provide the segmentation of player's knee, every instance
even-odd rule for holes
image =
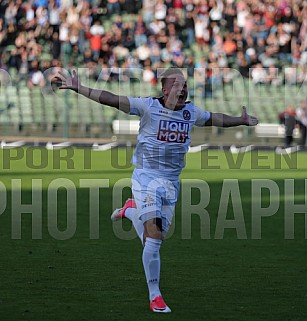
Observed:
[[[153,221],[153,222],[158,230],[161,232],[162,232],[162,219],[160,218],[155,218]]]
[[[158,239],[162,239],[162,219],[160,218],[155,218],[146,222],[145,221],[144,227],[145,227],[144,231],[144,235],[145,239],[147,237]]]

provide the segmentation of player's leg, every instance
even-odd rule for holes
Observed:
[[[159,287],[160,275],[160,249],[162,242],[162,218],[156,218],[156,211],[150,213],[146,212],[147,221],[144,222],[139,216],[137,208],[135,208],[135,204],[128,200],[122,208],[114,211],[111,217],[112,220],[119,220],[125,218],[127,218],[131,220],[141,240],[144,245],[142,259],[149,292],[150,308],[155,312],[170,312],[170,310],[163,301]],[[145,220],[145,214],[143,218]]]
[[[160,268],[161,264],[160,255],[160,248],[162,244],[162,217],[155,217],[157,218],[152,218],[144,222],[144,246],[142,258],[145,273],[149,292],[150,308],[153,312],[168,313],[172,310],[167,306],[162,297],[159,285],[160,279]]]
[[[132,199],[128,199],[125,203],[123,207],[115,209],[111,216],[111,220],[113,221],[117,221],[126,218],[131,219],[132,214],[134,214],[136,208],[136,204],[134,200]]]
[[[135,230],[143,245],[144,236],[143,238],[144,231],[144,227],[143,223],[139,218],[138,213],[138,209],[136,208],[129,208],[126,212],[126,217],[130,220],[131,220]]]
[[[160,274],[160,253],[159,251],[164,237],[168,231],[172,221],[175,205],[177,199],[179,187],[179,182],[172,182],[165,179],[155,179],[155,183],[149,185],[153,187],[147,198],[148,199],[153,199],[155,195],[155,211],[144,213],[141,217],[144,222],[144,238],[145,246],[143,252],[143,263],[148,286],[150,298],[150,309],[155,312],[171,312],[171,310],[165,303],[163,299],[159,288]]]
[[[143,252],[143,263],[147,281],[149,291],[150,301],[150,309],[154,312],[160,312],[162,313],[171,312],[171,310],[166,304],[162,297],[159,286],[160,276],[160,252],[159,252],[162,242],[168,231],[173,218],[174,208],[174,204],[170,203],[162,205],[161,219],[160,217],[148,220],[144,224],[144,234],[145,244]]]
[[[126,218],[130,220],[132,222],[135,229],[142,243],[143,243],[143,239],[144,227],[143,223],[139,218],[138,214],[136,213],[138,212],[135,200],[133,199],[128,199],[122,208],[117,209],[112,213],[111,218],[112,221],[117,221]]]
[[[137,209],[128,207],[125,211],[125,216],[131,218],[134,226],[137,231],[139,236],[143,241],[144,248],[142,258],[144,269],[149,291],[150,305],[150,309],[155,312],[171,312],[170,308],[166,305],[163,299],[159,288],[160,274],[160,248],[162,244],[163,226],[167,226],[163,222],[161,214],[162,204],[162,199],[169,198],[169,194],[173,194],[170,198],[174,198],[174,203],[177,198],[177,193],[167,193],[166,190],[173,189],[172,183],[158,179],[147,172],[142,170],[135,170],[132,177],[132,190]]]

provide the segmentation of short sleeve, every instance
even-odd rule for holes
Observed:
[[[149,98],[142,97],[140,98],[128,97],[130,105],[130,115],[142,116],[145,112],[145,110],[149,108],[150,104]]]
[[[202,110],[199,108],[195,106],[195,125],[197,126],[204,127],[206,122],[211,118],[211,113],[207,111]]]

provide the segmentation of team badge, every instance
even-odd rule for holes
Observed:
[[[183,113],[183,118],[186,120],[190,120],[191,119],[191,115],[189,111],[188,110],[184,110]]]

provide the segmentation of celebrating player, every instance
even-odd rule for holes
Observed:
[[[125,96],[116,95],[108,91],[88,88],[81,84],[75,70],[70,76],[60,73],[59,77],[62,83],[60,89],[70,89],[96,102],[116,108],[130,115],[136,115],[140,117],[140,126],[137,145],[131,162],[135,165],[132,178],[132,190],[134,199],[129,199],[121,209],[116,209],[111,216],[113,221],[125,218],[130,219],[144,247],[142,259],[149,291],[150,309],[155,312],[167,313],[172,311],[164,302],[159,288],[160,272],[160,248],[171,223],[179,190],[179,176],[185,164],[184,159],[190,145],[191,130],[194,125],[203,127],[207,126],[230,127],[242,125],[255,126],[258,122],[257,118],[249,115],[243,106],[242,113],[239,117],[235,117],[221,113],[215,113],[202,110],[187,100],[188,94],[187,82],[182,71],[177,68],[169,68],[161,75],[162,93],[161,97],[136,98]]]

